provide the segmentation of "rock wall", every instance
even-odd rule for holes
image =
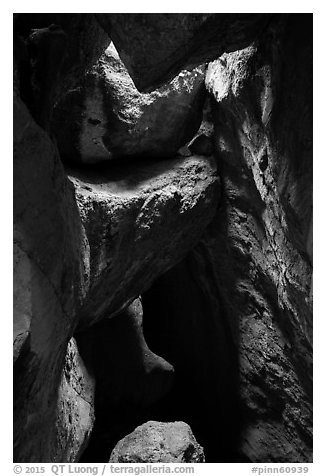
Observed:
[[[215,131],[215,144],[223,185],[223,199],[220,209],[203,242],[203,249],[209,261],[215,263],[217,288],[238,346],[241,398],[245,405],[245,428],[242,436],[241,449],[252,461],[279,461],[290,462],[312,461],[312,311],[311,290],[312,270],[311,253],[307,247],[312,214],[312,15],[290,15],[275,19],[259,40],[244,50],[224,55],[209,66],[205,83],[212,96]]]
[[[54,145],[46,133],[35,122],[20,99],[15,97],[14,105],[14,289],[14,458],[20,461],[47,461],[53,444],[53,435],[49,429],[55,427],[56,411],[56,402],[64,361],[66,347],[76,322],[74,310],[81,302],[87,287],[87,272],[84,258],[87,248],[84,234],[80,222],[72,186],[64,174],[63,168]]]

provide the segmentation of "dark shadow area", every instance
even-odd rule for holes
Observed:
[[[189,159],[179,156],[164,159],[140,157],[127,158],[92,164],[65,165],[65,169],[67,174],[75,177],[82,181],[86,181],[92,184],[106,184],[112,182],[118,182],[123,181],[126,185],[126,187],[131,189],[146,180],[149,180],[171,170],[175,166],[180,166]]]
[[[144,332],[149,345],[153,350],[166,359],[175,367],[176,375],[175,385],[164,401],[158,403],[153,410],[154,419],[166,421],[182,420],[189,424],[197,440],[204,448],[206,462],[231,462],[244,461],[237,451],[237,442],[241,428],[241,411],[238,396],[238,373],[237,354],[228,323],[222,318],[223,309],[216,306],[216,297],[209,298],[206,293],[207,288],[203,288],[199,278],[202,270],[196,256],[196,248],[185,260],[156,281],[150,290],[143,295],[144,317]],[[210,280],[209,274],[201,277]]]

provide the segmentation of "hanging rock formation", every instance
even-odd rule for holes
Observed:
[[[200,126],[205,93],[204,81],[205,75],[205,66],[200,66],[189,72],[185,70],[170,82],[159,89],[147,94],[138,92],[112,43],[97,63],[77,87],[73,89],[56,105],[53,127],[61,156],[67,162],[74,162],[94,163],[124,156],[136,157],[165,158],[175,155],[178,149],[191,139]]]
[[[189,426],[183,422],[165,423],[150,421],[136,428],[134,432],[128,435],[117,444],[111,455],[110,462],[115,463],[196,463],[205,461],[203,450],[196,441]]]
[[[90,338],[93,346],[94,366],[98,382],[97,391],[99,405],[104,406],[120,405],[128,402],[136,406],[147,406],[166,394],[172,385],[174,375],[174,369],[169,363],[151,351],[148,347],[143,334],[142,323],[143,313],[140,299],[136,299],[119,315],[110,319],[103,319],[98,325],[93,328]]]

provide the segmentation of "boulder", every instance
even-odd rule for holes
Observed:
[[[199,463],[205,461],[204,454],[202,447],[197,443],[189,425],[183,422],[165,422],[150,421],[138,427],[130,434],[118,442],[111,455],[109,462],[114,463]]]
[[[191,69],[195,66],[217,58],[226,51],[238,50],[246,46],[256,38],[264,29],[270,20],[272,14],[206,13],[156,13],[152,14],[140,13],[98,13],[96,18],[113,41],[137,88],[141,91],[152,90],[167,82],[183,69]]]
[[[67,162],[95,163],[125,156],[136,157],[169,157],[175,155],[179,148],[192,139],[200,125],[205,94],[204,80],[206,67],[200,66],[190,71],[183,71],[173,80],[152,93],[145,94],[138,91],[112,44],[98,62],[80,83],[77,88],[73,89],[57,103],[52,126],[62,158]]]
[[[79,309],[79,331],[102,319],[116,315],[152,284],[154,279],[181,260],[200,238],[205,228],[214,215],[220,196],[220,186],[214,159],[201,156],[193,156],[188,158],[180,158],[162,161],[134,163],[91,170],[82,170],[74,168],[66,168],[69,178],[75,189],[75,194],[83,226],[85,230],[90,250],[90,288],[82,305]]]

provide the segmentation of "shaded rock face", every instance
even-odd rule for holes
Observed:
[[[78,86],[70,91],[56,106],[52,128],[56,137],[61,156],[66,161],[89,163],[104,161],[123,156],[169,157],[174,155],[180,147],[190,140],[200,126],[202,109],[205,97],[204,79],[205,75],[205,66],[200,66],[191,71],[183,71],[169,83],[149,94],[142,94],[138,92],[124,65],[121,61],[112,43],[97,63]]]
[[[75,324],[74,308],[80,304],[87,287],[87,268],[84,258],[87,248],[71,184],[66,178],[55,148],[48,136],[34,121],[24,105],[18,98],[14,98],[14,316],[14,449],[15,459],[21,461],[47,461],[53,444],[53,436],[48,428],[54,428],[56,400],[62,372],[68,338]]]
[[[311,284],[312,269],[308,246],[312,207],[312,19],[309,14],[278,18],[258,41],[244,50],[224,55],[209,66],[206,82],[213,99],[215,142],[224,189],[221,206],[203,241],[203,251],[216,268],[215,283],[238,347],[240,371],[240,390],[246,422],[241,441],[241,451],[253,461],[271,461],[298,462],[311,461],[312,443],[312,319]]]
[[[219,185],[214,162],[204,157],[194,157],[135,167],[125,165],[123,170],[97,171],[81,171],[67,179],[54,145],[47,134],[37,125],[21,101],[15,98],[14,191],[15,254],[14,259],[14,427],[14,461],[58,461],[62,458],[78,458],[87,438],[87,433],[92,421],[90,412],[84,427],[72,405],[64,402],[65,394],[70,392],[62,378],[67,345],[77,326],[85,328],[105,316],[110,317],[118,313],[126,306],[161,273],[178,262],[200,237],[213,215],[219,199]],[[75,419],[69,428],[65,428],[66,408],[71,409]],[[63,412],[63,422],[58,424],[61,437],[54,430],[59,412]],[[80,431],[80,435],[71,441],[71,432]]]
[[[63,13],[41,13],[39,14],[14,14],[14,75],[17,91],[29,109],[37,123],[48,130],[53,107],[56,101],[67,89],[72,88],[89,67],[93,65],[110,43],[110,39],[98,23],[93,14]]]
[[[73,337],[68,343],[63,372],[58,394],[58,400],[56,413],[57,417],[55,428],[56,436],[56,443],[53,447],[53,453],[51,456],[51,461],[56,462],[72,462],[79,461],[81,455],[88,443],[93,427],[95,417],[94,410],[95,380],[91,369],[87,368],[83,360],[80,355],[76,341]]]
[[[137,88],[141,91],[151,90],[167,82],[184,68],[191,69],[195,66],[216,58],[226,51],[232,51],[245,47],[256,38],[269,22],[271,14],[174,14],[170,13],[152,14],[131,13],[127,14],[116,13],[110,14],[100,13],[95,16],[113,41]]]
[[[205,462],[203,450],[196,441],[189,426],[183,422],[165,423],[150,421],[136,428],[133,433],[128,435],[117,444],[112,453],[109,462],[116,463],[172,463],[176,462],[183,463],[190,463]]]

